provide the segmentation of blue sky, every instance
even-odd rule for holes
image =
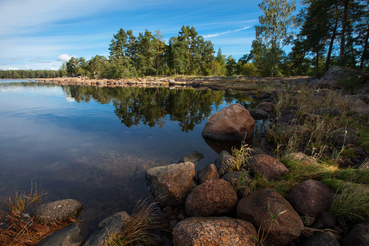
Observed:
[[[255,37],[254,26],[258,24],[258,16],[263,15],[258,5],[262,0],[231,0],[227,1],[213,0],[190,0],[184,1],[170,0],[155,1],[151,0],[23,0],[0,0],[0,69],[59,69],[62,64],[72,56],[90,58],[96,55],[109,56],[108,47],[113,36],[119,29],[132,30],[135,36],[146,29],[153,33],[157,30],[161,30],[165,40],[177,35],[182,25],[195,27],[196,31],[207,40],[213,41],[215,52],[220,47],[224,55],[231,55],[237,59],[250,51],[252,41]]]

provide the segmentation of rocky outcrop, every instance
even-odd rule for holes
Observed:
[[[217,167],[219,175],[221,176],[225,174],[229,168],[229,167],[231,164],[235,159],[235,157],[234,157],[226,151],[222,151],[218,156],[216,160],[215,161],[215,166]]]
[[[267,233],[267,236],[264,245],[286,245],[297,239],[300,235],[304,228],[303,224],[298,214],[288,202],[279,194],[276,191],[269,189],[256,191],[241,199],[237,206],[237,218],[243,219],[252,223],[255,227],[260,229],[261,232]],[[276,216],[275,220],[274,222],[272,216]]]
[[[148,187],[155,200],[163,207],[170,206],[178,206],[184,203],[188,195],[194,187],[195,185],[194,181],[195,177],[195,165],[190,162],[184,162],[186,163],[173,164],[166,166],[155,167],[150,169],[146,173],[145,180]]]
[[[237,195],[231,184],[223,179],[219,179],[217,180],[210,180],[194,188],[188,196],[185,203],[185,209],[187,214],[192,217],[212,216],[225,215],[234,212],[238,201]]]
[[[254,174],[259,172],[263,174],[263,176],[269,180],[275,179],[286,174],[289,171],[287,167],[282,163],[275,158],[268,155],[262,154],[257,154],[248,159],[247,160],[244,164],[244,168]]]
[[[214,180],[219,179],[219,175],[216,167],[214,164],[210,164],[197,172],[197,179],[200,184],[201,184],[209,180]]]
[[[203,218],[193,217],[180,221],[173,229],[173,242],[174,246],[191,245],[211,245],[234,246],[253,246],[257,243],[255,239],[257,232],[254,226],[249,222],[243,220],[224,217]]]
[[[30,212],[30,216],[32,217],[34,216],[42,220],[49,221],[56,221],[56,220],[60,221],[65,220],[71,217],[75,218],[81,213],[82,209],[82,203],[72,199],[63,199],[65,200],[60,200],[43,204],[37,206]]]
[[[83,241],[82,232],[81,228],[79,224],[73,224],[58,231],[49,236],[44,240],[37,245],[40,246],[78,246],[82,245]]]
[[[210,116],[206,123],[202,132],[202,136],[208,138],[221,141],[241,141],[245,139],[250,139],[253,135],[255,124],[254,120],[247,109],[245,109],[242,105],[238,104],[232,104],[223,109],[216,113]]]
[[[335,193],[335,191],[328,186],[324,184],[319,181],[310,179],[303,182],[294,188],[286,197],[286,198],[291,204],[295,209],[296,211],[302,215],[306,215],[311,217],[318,218],[321,213],[330,209],[331,204]]]
[[[105,219],[98,224],[98,230],[86,240],[83,246],[98,246],[105,245],[111,237],[113,237],[119,233],[126,224],[129,221],[130,217],[125,211],[121,211],[121,212],[116,213]]]

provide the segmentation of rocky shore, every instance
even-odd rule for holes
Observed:
[[[267,183],[277,181],[285,184],[296,169],[291,164],[319,169],[323,164],[314,159],[314,149],[296,147],[296,151],[284,156],[283,161],[275,156],[266,154],[261,148],[249,148],[245,158],[240,163],[237,157],[226,151],[222,151],[214,163],[195,172],[195,163],[201,159],[202,155],[196,152],[184,158],[178,163],[156,167],[147,170],[145,178],[148,188],[161,210],[168,215],[170,219],[166,226],[171,232],[169,242],[162,237],[157,244],[178,246],[183,245],[340,245],[369,245],[369,220],[363,221],[348,228],[342,228],[332,210],[332,203],[339,197],[339,193],[314,175],[298,182],[288,192],[282,193],[270,188],[260,188],[253,186],[255,180],[262,180]],[[268,127],[272,132],[289,140],[297,136],[307,142],[315,130],[303,123],[310,119],[312,127],[322,117],[340,117],[344,115],[356,115],[358,119],[367,122],[369,115],[368,97],[365,91],[354,96],[350,95],[336,94],[335,102],[329,95],[330,89],[324,89],[316,91],[303,100],[289,91],[279,88],[269,93],[265,92],[257,95],[262,102],[253,109],[248,110],[239,104],[232,104],[212,115],[208,120],[201,135],[216,141],[241,141],[252,137],[255,126],[255,119],[269,119],[270,123]],[[44,240],[38,245],[102,245],[120,232],[130,219],[130,215],[123,211],[110,216],[99,223],[99,229],[85,241],[82,237],[80,224],[74,224],[59,231]],[[358,144],[360,137],[356,131],[346,126],[325,133],[324,140],[328,147],[322,151],[333,156],[335,148],[352,149],[355,155],[337,159],[337,164],[334,168],[350,168],[357,170],[368,170],[368,152]],[[82,209],[82,204],[75,200],[67,199],[37,206],[30,215],[45,220],[61,220],[71,217],[77,217]],[[131,84],[157,84],[168,85],[175,82],[189,84],[195,82],[162,80],[123,80],[119,81],[105,80],[97,80],[93,82],[81,79],[50,79],[39,82],[77,85],[120,86]],[[281,97],[289,102],[287,107],[281,107]],[[340,110],[333,104],[339,100],[343,105]],[[318,85],[320,81],[306,81],[301,84],[314,83]],[[369,190],[365,182],[361,187]],[[289,148],[280,144],[277,148]],[[326,78],[323,83],[328,83]]]

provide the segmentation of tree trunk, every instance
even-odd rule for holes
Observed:
[[[364,49],[362,53],[360,64],[360,70],[364,69],[363,68],[363,66],[365,55],[367,51],[368,42],[369,36],[369,29],[367,29],[367,33],[365,41]]]
[[[340,48],[339,61],[340,65],[344,65],[344,61],[345,43],[346,30],[347,24],[347,20],[348,4],[350,0],[344,0],[343,5],[344,3],[344,11],[342,21],[342,26],[341,41]]]
[[[332,35],[330,42],[329,48],[326,59],[324,72],[326,72],[329,68],[330,59],[333,46],[334,40],[335,40],[336,32],[338,24],[338,17],[336,17],[335,24]],[[337,3],[335,5],[336,13],[337,15],[338,10]]]

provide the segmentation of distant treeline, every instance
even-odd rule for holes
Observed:
[[[55,78],[60,76],[60,71],[50,70],[0,70],[0,78],[5,79],[5,78],[10,79],[16,79],[35,78]]]

